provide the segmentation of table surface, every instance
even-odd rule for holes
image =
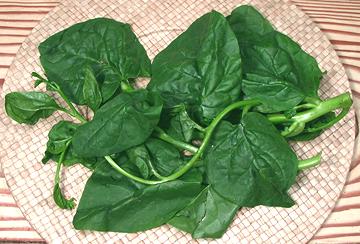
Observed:
[[[358,116],[360,107],[360,0],[292,0],[292,2],[309,15],[314,22],[318,24],[321,29],[327,36],[333,45],[345,68],[350,82],[353,94],[355,107]],[[0,87],[2,86],[6,73],[20,46],[23,41],[42,18],[51,10],[58,5],[60,0],[0,0]],[[351,168],[345,188],[332,213],[315,236],[311,242],[316,243],[360,243],[360,149],[360,144],[356,143],[355,151]],[[23,216],[16,204],[6,184],[2,171],[0,169],[0,241],[21,241],[44,242]]]

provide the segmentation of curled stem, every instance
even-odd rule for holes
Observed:
[[[109,156],[105,156],[105,158],[110,165],[117,171],[122,174],[140,183],[152,185],[166,182],[174,180],[180,177],[191,169],[195,164],[207,147],[210,141],[212,135],[216,127],[221,120],[231,111],[238,108],[250,105],[250,106],[254,106],[260,104],[257,100],[247,100],[243,101],[235,102],[227,107],[220,113],[219,113],[206,129],[204,140],[199,148],[192,157],[189,162],[177,171],[176,172],[157,181],[153,180],[147,180],[136,176],[128,172],[123,169]]]

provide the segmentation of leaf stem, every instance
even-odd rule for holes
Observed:
[[[298,170],[302,170],[306,169],[319,165],[321,161],[321,153],[318,154],[308,159],[303,160],[299,160],[298,169]]]
[[[60,87],[56,86],[56,90],[61,97],[62,97],[69,107],[70,109],[70,111],[68,110],[63,111],[66,112],[70,115],[76,118],[83,123],[87,122],[87,121],[83,115],[77,110],[68,98],[63,92]]]
[[[175,146],[179,148],[184,149],[192,153],[196,153],[198,150],[198,148],[190,144],[177,140],[170,136],[161,129],[162,128],[156,127],[154,130],[154,131],[153,135],[158,138]]]
[[[106,161],[118,172],[131,179],[138,182],[145,184],[152,185],[162,183],[168,181],[166,180],[161,180],[157,181],[151,180],[147,180],[140,177],[134,175],[121,168],[111,157],[112,156],[105,156]]]
[[[251,106],[255,106],[261,103],[256,100],[246,100],[242,101],[239,101],[232,104],[227,107],[215,117],[215,118],[205,130],[205,137],[200,147],[195,153],[187,164],[186,164],[176,172],[158,181],[151,180],[147,180],[136,176],[128,172],[123,169],[113,161],[110,156],[105,156],[105,158],[110,165],[117,171],[122,174],[140,183],[153,185],[162,183],[174,180],[180,177],[191,169],[200,157],[207,147],[210,141],[211,136],[219,122],[231,111],[238,108],[250,105]]]
[[[54,201],[60,208],[65,209],[72,209],[75,207],[74,198],[68,199],[65,198],[61,191],[60,184],[60,179],[61,167],[67,150],[71,142],[71,140],[65,144],[65,148],[63,152],[61,153],[58,161],[57,164],[55,175],[54,184],[53,195]]]
[[[352,104],[351,95],[347,92],[332,98],[319,102],[317,106],[313,108],[306,111],[301,112],[297,114],[291,118],[287,118],[284,114],[271,114],[267,116],[270,121],[275,124],[288,123],[297,122],[301,122],[306,123],[320,117],[325,114],[337,109],[341,109],[346,110],[350,108]]]
[[[63,161],[68,147],[71,141],[69,141],[65,144],[65,148],[64,151],[60,154],[59,159],[57,163],[57,166],[55,176],[55,184],[56,184],[60,183],[60,172],[61,166]]]

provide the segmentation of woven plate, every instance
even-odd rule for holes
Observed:
[[[327,74],[322,81],[320,94],[323,98],[334,96],[350,89],[343,67],[327,39],[305,14],[289,3],[282,1],[247,1],[235,0],[221,1],[174,0],[163,2],[152,0],[132,0],[131,2],[112,0],[78,2],[67,0],[56,8],[35,28],[29,37],[23,44],[14,62],[10,68],[3,89],[2,97],[12,91],[33,90],[33,81],[30,75],[32,71],[42,72],[39,65],[37,46],[40,42],[50,35],[75,23],[91,18],[105,16],[125,22],[131,23],[134,30],[152,58],[201,15],[213,9],[228,15],[234,7],[250,2],[259,10],[281,31],[289,35],[303,46],[305,50],[315,57]],[[313,156],[318,152],[323,151],[323,158],[321,166],[304,172],[299,175],[296,183],[289,192],[298,204],[289,209],[260,207],[250,209],[244,208],[240,211],[229,229],[219,242],[240,242],[303,243],[309,240],[321,225],[332,210],[343,186],[349,169],[355,134],[354,112],[350,111],[346,118],[310,143],[299,143],[293,146],[300,158]],[[44,166],[41,162],[47,140],[47,133],[54,124],[61,119],[71,119],[64,114],[56,113],[48,119],[42,120],[34,126],[19,125],[12,121],[1,111],[0,132],[3,138],[0,142],[0,153],[7,182],[20,208],[35,229],[49,242],[62,241],[70,243],[93,242],[103,243],[109,241],[158,243],[175,242],[187,243],[191,240],[191,236],[166,225],[152,230],[135,234],[104,233],[76,231],[71,223],[75,211],[63,211],[54,204],[52,197],[52,191],[55,168],[54,162]],[[79,200],[83,189],[90,172],[79,165],[64,170],[63,179],[63,187],[67,196],[72,196]]]

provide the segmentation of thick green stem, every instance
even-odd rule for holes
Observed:
[[[321,153],[320,153],[315,156],[308,159],[302,160],[299,161],[298,168],[300,170],[308,169],[309,168],[319,165],[321,161]]]
[[[343,109],[345,110],[350,108],[352,104],[351,95],[347,92],[338,96],[322,101],[315,107],[306,111],[301,112],[297,114],[291,118],[287,118],[284,114],[271,114],[267,116],[270,121],[275,124],[288,123],[297,122],[301,122],[306,123],[311,121],[322,116],[323,115],[335,110],[339,109]]]

